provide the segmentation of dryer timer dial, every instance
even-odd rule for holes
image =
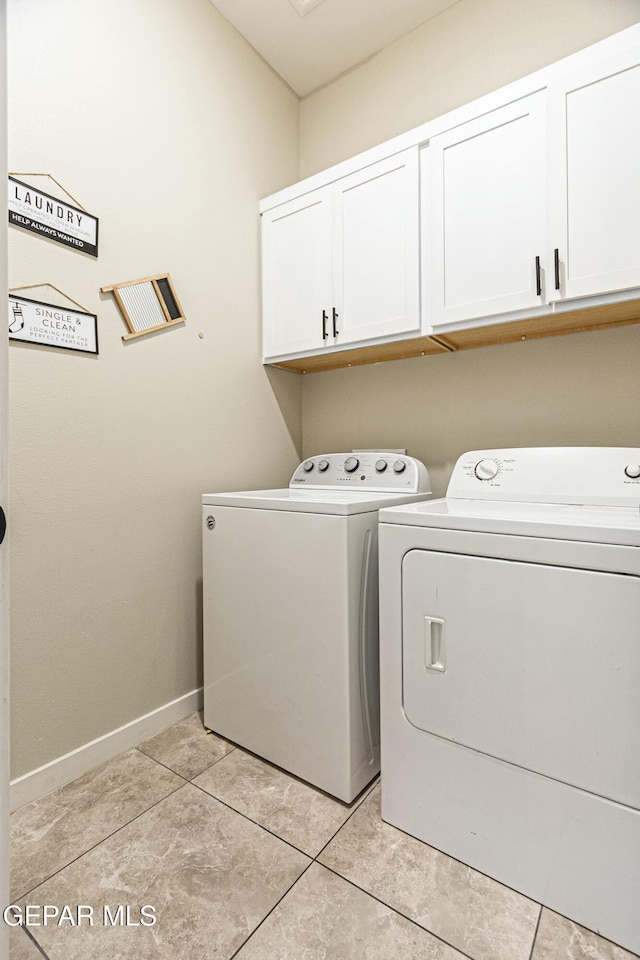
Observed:
[[[474,471],[476,477],[481,480],[490,480],[496,477],[499,470],[499,465],[495,460],[489,459],[483,459],[476,464]]]

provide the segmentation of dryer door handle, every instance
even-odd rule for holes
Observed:
[[[442,673],[446,672],[445,624],[445,620],[441,618],[429,617],[425,617],[425,667],[430,670]]]

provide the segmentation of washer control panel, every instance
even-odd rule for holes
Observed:
[[[556,503],[613,505],[640,505],[640,448],[588,447],[541,447],[500,449],[470,451],[459,458],[454,468],[447,492],[447,497],[454,498]]]
[[[289,484],[290,488],[329,489],[359,489],[386,492],[429,493],[431,489],[428,472],[424,464],[412,457],[388,453],[372,452],[325,454],[308,458],[297,467]]]

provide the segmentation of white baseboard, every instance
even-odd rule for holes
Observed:
[[[11,811],[33,800],[37,799],[70,782],[102,763],[148,739],[202,707],[203,697],[202,687],[193,691],[70,752],[16,779],[11,782]]]

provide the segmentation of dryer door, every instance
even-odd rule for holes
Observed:
[[[403,701],[407,719],[419,729],[608,798],[640,808],[640,766],[637,761],[640,718],[640,581],[639,577],[413,549],[403,559]]]

